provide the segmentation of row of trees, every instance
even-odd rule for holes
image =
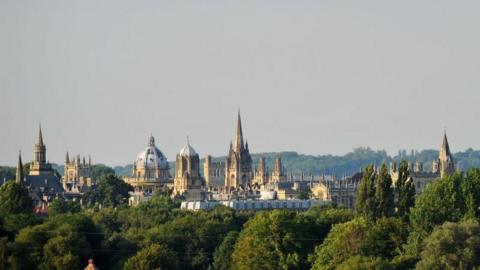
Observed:
[[[409,209],[414,205],[415,197],[415,187],[410,175],[407,161],[403,161],[399,164],[398,175],[394,189],[391,176],[385,164],[383,164],[377,173],[375,169],[372,165],[368,165],[364,170],[362,179],[358,187],[355,206],[357,214],[369,219],[373,219],[385,217],[398,216],[404,218],[408,218]]]
[[[130,187],[113,175],[102,176],[97,191],[86,196],[87,203],[81,207],[78,203],[57,199],[50,205],[48,217],[39,217],[32,214],[31,203],[25,188],[11,181],[0,187],[0,269],[82,269],[91,256],[101,269],[206,269],[210,270],[239,269],[444,269],[473,269],[480,266],[480,232],[479,217],[480,197],[480,170],[475,169],[445,177],[426,187],[422,193],[416,197],[409,178],[408,165],[401,163],[395,190],[391,186],[392,181],[384,165],[377,173],[371,166],[366,166],[358,191],[356,211],[335,207],[315,207],[305,212],[278,210],[266,212],[237,212],[223,206],[213,210],[195,212],[179,209],[178,204],[165,195],[157,194],[150,200],[135,207],[128,207],[126,197]]]

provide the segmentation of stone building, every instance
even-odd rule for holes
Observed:
[[[432,170],[428,171],[424,170],[423,163],[419,162],[411,163],[409,165],[411,179],[413,179],[416,193],[421,193],[428,184],[433,182],[444,176],[449,175],[455,172],[456,168],[454,160],[450,150],[448,139],[446,133],[444,133],[442,145],[441,145],[438,158],[432,162]],[[393,184],[395,185],[398,179],[398,170],[396,164],[392,162],[390,165],[390,174],[392,178]]]
[[[210,189],[219,190],[219,189],[224,187],[225,185],[225,162],[215,161],[213,161],[212,157],[208,154],[205,159],[204,166],[204,174],[206,186]]]
[[[259,187],[264,185],[269,182],[269,172],[267,167],[266,166],[265,158],[263,157],[262,156],[259,160],[258,166],[256,167],[254,175],[253,184]]]
[[[156,146],[154,137],[150,135],[147,146],[143,151],[139,153],[134,163],[133,167],[132,176],[123,178],[125,182],[133,186],[135,192],[139,192],[152,193],[161,190],[166,190],[173,184],[173,180],[170,174],[170,170],[168,162],[164,154]]]
[[[28,190],[30,196],[34,202],[34,206],[38,209],[45,209],[49,203],[55,198],[62,195],[64,191],[60,183],[60,178],[54,171],[51,165],[46,158],[46,146],[44,143],[42,131],[40,126],[38,136],[38,140],[34,147],[34,159],[30,167],[29,175],[24,176],[23,171],[23,166],[20,153],[19,157],[16,175],[16,183],[22,183]]]
[[[358,173],[350,177],[342,179],[323,180],[317,183],[313,183],[311,188],[312,194],[314,198],[326,201],[330,201],[334,204],[352,209],[354,209],[355,205],[356,192],[358,184],[359,184],[363,175],[362,173]]]
[[[76,158],[70,159],[68,151],[66,154],[64,171],[64,175],[62,179],[62,186],[65,191],[77,191],[81,193],[88,191],[94,184],[92,177],[91,157],[89,156],[87,164],[85,157],[81,160],[78,154]]]
[[[176,197],[182,197],[189,201],[192,200],[202,200],[205,198],[203,189],[204,187],[204,180],[200,174],[200,170],[199,166],[200,162],[199,156],[190,144],[187,137],[187,143],[180,151],[177,155],[176,160],[176,171],[174,181],[174,188],[172,196]]]
[[[252,159],[249,151],[248,142],[244,143],[240,112],[238,114],[236,131],[235,142],[234,144],[230,143],[230,147],[228,155],[226,161],[225,182],[225,186],[228,190],[241,188],[245,188],[250,185],[253,178],[252,165]]]
[[[277,157],[275,160],[275,166],[273,172],[271,173],[271,177],[270,182],[273,183],[285,182],[286,180],[285,168],[283,167],[281,157]]]
[[[441,177],[455,173],[456,168],[455,163],[452,155],[450,151],[450,149],[446,133],[445,131],[444,135],[442,145],[439,152],[438,163],[438,170],[440,174],[440,178]]]

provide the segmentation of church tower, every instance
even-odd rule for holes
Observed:
[[[252,170],[252,159],[250,155],[248,146],[248,142],[244,143],[240,112],[238,112],[237,122],[236,133],[234,144],[231,143],[229,151],[226,162],[225,179],[225,185],[228,189],[233,188],[245,187],[249,185],[253,177]]]
[[[282,163],[281,158],[282,157],[277,157],[275,161],[275,165],[274,170],[272,173],[271,182],[273,183],[277,183],[286,181],[286,177]]]
[[[259,160],[259,162],[258,166],[255,171],[254,183],[260,186],[266,184],[268,181],[269,174],[268,169],[266,166],[265,158],[263,157],[262,156]]]
[[[443,142],[439,152],[438,163],[438,169],[440,172],[440,176],[443,177],[443,176],[453,174],[455,171],[455,166],[453,157],[450,151],[449,145],[447,137],[446,132],[444,133]]]
[[[23,183],[24,180],[23,165],[21,157],[21,152],[19,152],[19,156],[18,161],[16,172],[16,183],[20,184]]]
[[[38,141],[34,148],[34,160],[30,167],[30,170],[29,175],[53,175],[53,170],[50,164],[46,162],[46,145],[44,144],[42,130],[40,125],[39,130],[38,137]]]
[[[177,155],[176,162],[176,171],[174,181],[174,190],[173,195],[176,196],[176,195],[183,196],[188,200],[203,200],[202,192],[202,188],[204,185],[204,181],[200,174],[200,160],[198,155],[190,144],[187,137],[187,143],[180,151]]]
[[[77,187],[91,187],[94,183],[92,176],[91,157],[89,156],[88,164],[84,156],[81,163],[80,160],[80,155],[77,155],[77,158],[70,159],[68,151],[67,150],[66,155],[64,169],[64,175],[62,178],[62,183],[64,190],[71,190]]]

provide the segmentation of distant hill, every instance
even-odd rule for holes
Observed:
[[[396,156],[390,156],[384,151],[380,151],[362,147],[354,149],[353,151],[344,155],[306,155],[291,151],[281,152],[256,153],[252,155],[254,168],[258,164],[259,157],[265,157],[267,166],[272,170],[274,166],[274,161],[277,156],[281,156],[284,166],[288,173],[298,174],[302,172],[306,174],[334,174],[340,177],[344,175],[351,175],[359,171],[369,164],[375,164],[379,165],[385,162],[405,160],[412,161],[423,161],[425,170],[430,170],[432,160],[436,159],[438,155],[438,150],[407,151],[402,149]],[[476,167],[480,168],[480,150],[469,149],[463,152],[458,152],[453,155],[461,170],[466,170],[472,167]],[[15,174],[15,168],[3,166],[0,166],[0,180],[14,178]],[[131,175],[133,166],[134,165],[130,164],[125,166],[116,166],[112,168],[118,176]],[[53,168],[62,174],[64,169],[62,165],[53,164]],[[171,170],[173,175],[175,167],[175,163],[170,161]],[[225,156],[215,157],[214,160],[225,160]],[[203,158],[201,161],[201,173],[203,173]]]
[[[344,155],[310,155],[300,154],[295,151],[259,153],[252,154],[254,168],[258,164],[259,157],[265,157],[267,166],[272,170],[274,166],[274,161],[277,156],[281,156],[283,164],[287,171],[294,174],[303,172],[306,174],[324,174],[341,176],[346,175],[351,175],[361,170],[368,164],[374,164],[378,165],[392,161],[398,162],[402,160],[407,160],[412,162],[417,161],[423,162],[426,170],[431,170],[431,162],[438,157],[438,150],[432,150],[413,151],[400,150],[396,156],[390,156],[384,151],[373,150],[369,148],[362,147],[355,149],[351,152]],[[466,150],[468,151],[455,153],[454,157],[461,170],[465,170],[472,167],[480,167],[480,151],[471,149]],[[130,175],[132,171],[132,164],[124,166],[115,166],[114,169],[117,174],[122,175]],[[225,160],[225,156],[215,157],[214,160]],[[170,162],[173,174],[175,166],[174,162]],[[203,168],[203,158],[201,161],[201,168]],[[201,169],[202,174],[204,169]]]

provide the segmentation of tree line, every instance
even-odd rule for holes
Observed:
[[[0,269],[83,269],[91,257],[100,269],[204,269],[209,270],[232,269],[440,269],[474,269],[480,267],[480,231],[479,218],[480,196],[480,169],[475,169],[447,176],[427,186],[420,195],[415,195],[406,161],[399,165],[399,176],[394,188],[386,166],[381,166],[378,171],[371,166],[365,167],[357,192],[356,210],[351,210],[333,206],[314,207],[304,212],[281,210],[253,212],[240,212],[221,206],[209,211],[190,211],[179,208],[179,203],[170,199],[168,194],[155,194],[150,200],[135,207],[129,207],[127,198],[131,187],[112,173],[102,176],[95,191],[85,195],[84,204],[55,198],[49,207],[48,216],[39,216],[32,213],[32,203],[24,186],[9,181],[0,188]]]

